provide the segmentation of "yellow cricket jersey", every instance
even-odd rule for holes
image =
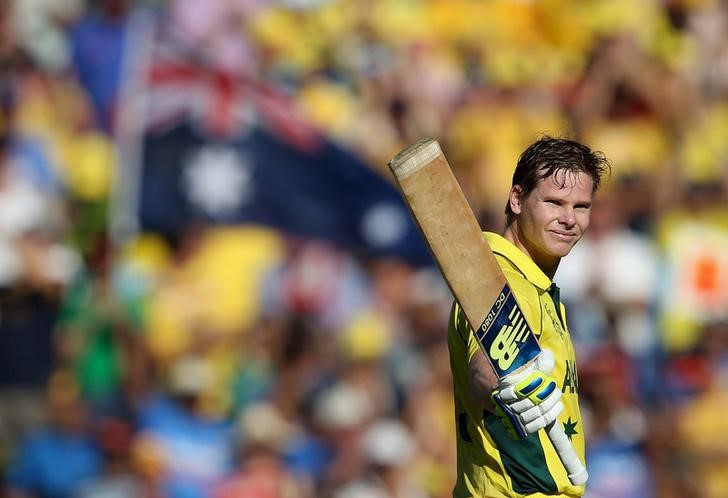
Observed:
[[[448,344],[453,375],[457,440],[457,480],[453,494],[454,498],[474,497],[487,498],[562,496],[577,497],[584,495],[585,486],[573,486],[545,431],[540,431],[521,440],[511,439],[498,417],[482,409],[471,399],[468,364],[479,348],[479,344],[463,312],[454,304],[448,330]],[[484,234],[500,265],[523,313],[542,347],[550,349],[554,354],[556,366],[551,375],[560,383],[565,409],[558,418],[583,462],[585,448],[582,421],[578,404],[578,385],[575,356],[566,323],[565,309],[558,299],[558,290],[538,266],[525,254],[504,238],[494,233]]]

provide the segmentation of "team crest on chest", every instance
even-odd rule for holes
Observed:
[[[558,332],[560,337],[563,339],[565,332],[560,320],[556,315],[555,311],[546,303],[544,306],[546,313],[551,321],[554,329]]]

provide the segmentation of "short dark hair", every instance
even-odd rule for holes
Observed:
[[[600,185],[603,175],[611,169],[611,165],[603,153],[599,151],[594,151],[587,146],[574,140],[544,136],[523,151],[519,158],[513,175],[511,187],[518,185],[521,189],[521,195],[525,197],[533,191],[540,180],[547,178],[559,171],[578,173],[582,172],[588,174],[593,180],[593,194],[597,191]],[[510,226],[516,217],[507,201],[505,209],[506,218],[506,225]]]

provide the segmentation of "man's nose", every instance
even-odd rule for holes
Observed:
[[[574,209],[570,207],[566,206],[562,208],[558,221],[562,224],[569,227],[574,226],[576,222]]]

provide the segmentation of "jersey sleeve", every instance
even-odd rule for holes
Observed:
[[[452,315],[450,326],[454,329],[457,334],[458,338],[462,343],[466,351],[467,362],[469,362],[479,347],[471,326],[464,312],[457,302],[455,302]]]

